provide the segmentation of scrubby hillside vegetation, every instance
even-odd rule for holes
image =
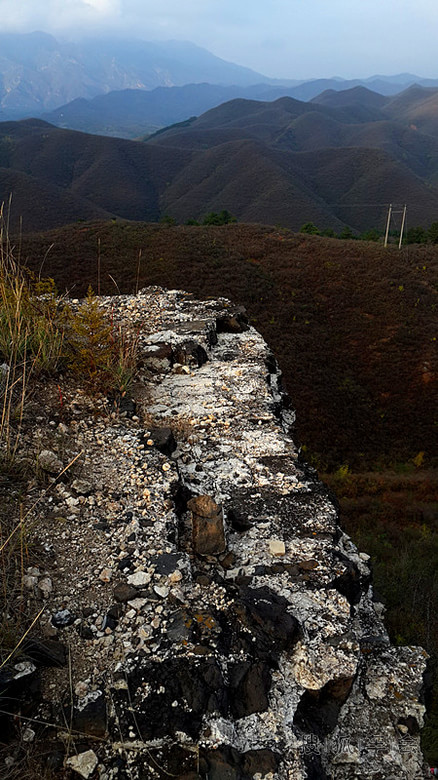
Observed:
[[[45,254],[44,273],[54,277],[59,287],[81,296],[96,276],[98,243],[100,247],[102,292],[116,292],[113,279],[123,293],[148,284],[183,287],[199,295],[226,295],[247,306],[252,319],[279,357],[293,402],[299,410],[300,439],[321,459],[321,465],[331,466],[344,462],[360,467],[415,457],[421,449],[434,458],[437,432],[436,407],[437,394],[436,313],[438,302],[438,252],[434,246],[407,247],[400,251],[365,242],[330,240],[267,227],[234,224],[221,227],[168,227],[159,225],[109,222],[84,224],[22,238],[21,258],[36,271]]]

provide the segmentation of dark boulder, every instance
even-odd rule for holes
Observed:
[[[280,596],[265,586],[257,589],[248,587],[240,589],[239,596],[235,598],[231,614],[228,615],[221,640],[228,643],[228,650],[234,652],[242,650],[252,656],[262,660],[276,661],[282,651],[293,647],[299,636],[299,624],[295,617],[288,612],[289,603],[284,597]]]
[[[144,740],[159,738],[178,732],[184,732],[194,739],[198,737],[204,715],[215,712],[226,716],[227,710],[227,697],[224,680],[219,666],[214,659],[201,657],[194,659],[171,658],[159,663],[148,661],[136,664],[131,674],[127,676],[132,706],[135,712],[136,723]],[[115,701],[119,700],[121,705],[120,717],[129,719],[129,709],[121,691],[114,691]],[[148,690],[148,696],[139,694],[146,686]]]
[[[264,663],[260,661],[253,663],[245,660],[244,662],[236,664],[229,668],[230,702],[230,708],[234,718],[241,718],[256,712],[265,711],[269,705],[268,695],[271,684],[271,675],[268,666]]]
[[[154,446],[163,454],[170,457],[178,445],[177,444],[172,430],[168,427],[153,427],[150,432],[150,439],[154,442]]]
[[[174,348],[174,359],[176,363],[178,363],[189,366],[191,368],[198,368],[208,361],[208,355],[204,348],[198,343],[192,340],[183,343]]]

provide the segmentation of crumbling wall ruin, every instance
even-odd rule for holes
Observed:
[[[374,601],[369,560],[340,529],[335,499],[301,459],[292,435],[294,416],[281,387],[281,374],[270,349],[241,312],[224,300],[198,302],[186,293],[149,288],[136,296],[102,300],[115,319],[126,319],[140,329],[142,372],[121,414],[96,419],[85,396],[65,400],[79,409],[66,431],[83,452],[83,472],[70,485],[59,485],[52,508],[67,515],[68,528],[45,530],[58,560],[67,544],[69,558],[54,570],[36,572],[34,585],[50,574],[54,592],[47,594],[43,625],[52,643],[59,639],[71,648],[74,698],[54,696],[66,682],[65,670],[46,672],[39,715],[53,721],[70,712],[77,753],[58,760],[73,776],[140,779],[172,777],[189,780],[348,780],[354,778],[415,780],[427,776],[418,742],[425,711],[421,696],[427,656],[421,648],[391,646],[382,618],[383,606]]]

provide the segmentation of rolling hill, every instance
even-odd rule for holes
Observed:
[[[228,182],[228,174],[221,165],[200,178],[199,165],[214,151],[224,160],[236,154],[236,142],[254,143],[251,154],[254,166],[260,169],[268,164],[275,167],[275,180],[300,189],[302,195],[311,193],[314,197],[314,206],[308,218],[324,227],[343,222],[362,230],[374,225],[381,225],[386,203],[407,202],[412,223],[434,220],[438,211],[437,192],[431,184],[438,172],[438,136],[424,134],[409,127],[406,122],[387,119],[386,102],[379,108],[367,97],[366,106],[357,103],[357,94],[339,106],[303,103],[286,97],[271,103],[235,100],[211,110],[186,126],[177,126],[161,132],[148,140],[148,144],[197,151],[196,172],[192,175],[193,167],[186,170],[186,180],[190,184],[187,195],[193,216],[199,216],[199,199],[194,189],[201,180],[203,192],[210,192],[211,176],[217,179],[222,171]],[[298,227],[305,208],[300,198],[283,190],[288,205],[293,203],[296,208],[296,219],[290,208],[287,222],[282,214],[273,220],[273,208],[264,216],[255,208],[257,221],[278,222],[294,228]],[[180,196],[176,203],[173,198],[174,188],[167,192],[166,209],[180,219],[186,216]],[[243,219],[252,221],[254,214],[249,213],[233,198],[223,204]],[[209,198],[205,204],[206,210],[219,208],[219,199]],[[254,205],[259,188],[256,180],[252,193]],[[240,162],[235,161],[235,169],[246,175]],[[269,184],[260,191],[262,196],[271,189]],[[229,184],[224,183],[220,193],[228,192]],[[287,205],[276,196],[278,208]],[[327,211],[332,212],[331,222],[326,219]],[[263,144],[263,161],[258,161]],[[361,113],[367,118],[359,122]]]
[[[102,216],[157,220],[160,216],[160,195],[167,183],[190,160],[191,154],[178,150],[172,151],[148,148],[144,144],[60,130],[40,120],[23,120],[16,123],[0,123],[0,168],[1,184],[0,201],[7,201],[12,192],[14,205],[12,218],[22,217],[25,231],[44,226],[57,226],[80,219]],[[17,190],[17,176],[21,185],[26,181],[28,190],[23,185]],[[40,199],[35,211],[35,197]]]
[[[387,102],[385,109],[385,113],[392,119],[404,122],[420,132],[431,135],[438,136],[438,89],[434,88],[427,88],[415,85],[405,91],[397,95]]]
[[[254,84],[250,86],[201,83],[170,87],[158,87],[149,91],[142,89],[128,89],[108,92],[90,99],[78,98],[49,112],[42,113],[40,117],[59,127],[106,135],[128,138],[143,136],[167,125],[173,124],[201,114],[227,101],[238,98],[266,101],[273,101],[285,96],[330,107],[349,107],[350,114],[355,106],[357,121],[371,121],[380,115],[380,110],[391,99],[385,95],[392,95],[407,86],[399,83],[366,81],[346,81],[339,79],[321,79],[306,82],[298,86],[286,85]]]
[[[186,120],[193,115],[197,116],[216,106],[236,98],[242,98],[266,101],[271,101],[290,93],[291,88],[262,84],[245,87],[234,85],[205,84],[189,84],[179,87],[158,87],[150,91],[130,89],[110,92],[106,94],[97,96],[90,100],[79,98],[48,113],[43,113],[41,118],[59,127],[104,135],[132,138],[151,133],[165,126]]]
[[[145,143],[87,134],[56,128],[40,120],[0,123],[0,159],[1,179],[0,200],[7,201],[13,192],[15,217],[23,217],[24,229],[48,228],[82,219],[107,217],[156,221],[168,213],[181,222],[226,208],[240,220],[284,225],[295,230],[309,219],[323,228],[341,229],[346,224],[359,231],[383,226],[388,202],[408,203],[410,224],[435,221],[438,210],[438,191],[432,183],[438,175],[438,138],[387,117],[387,102],[379,108],[380,99],[365,93],[365,107],[357,102],[357,93],[336,106],[302,102],[285,96],[273,102],[235,99],[190,120],[154,134]],[[35,196],[39,186],[41,193],[36,209]]]
[[[357,86],[355,87],[336,91],[332,89],[325,90],[312,99],[312,102],[322,105],[326,105],[332,107],[341,107],[359,105],[370,109],[379,110],[389,102],[389,98],[364,86]]]
[[[380,110],[381,116],[427,135],[438,136],[438,90],[436,86],[423,86],[415,84],[395,95],[385,97],[362,87],[358,87],[339,92],[332,90],[327,90],[312,101],[330,108],[347,107],[352,108],[358,106],[367,107]]]

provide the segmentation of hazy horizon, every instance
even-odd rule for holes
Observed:
[[[131,35],[144,40],[185,40],[207,49],[217,56],[250,68],[269,77],[282,79],[341,78],[367,78],[375,74],[392,75],[407,72],[426,78],[436,78],[438,70],[434,54],[438,27],[438,5],[429,0],[418,0],[414,7],[405,0],[400,0],[396,12],[392,3],[360,0],[334,0],[330,3],[316,0],[305,5],[299,0],[275,0],[268,8],[258,0],[235,2],[224,0],[206,3],[199,0],[187,0],[183,6],[174,0],[168,0],[165,10],[155,4],[138,0],[38,0],[23,0],[18,4],[12,0],[0,0],[1,32],[48,32],[59,38],[111,34],[125,37]]]

